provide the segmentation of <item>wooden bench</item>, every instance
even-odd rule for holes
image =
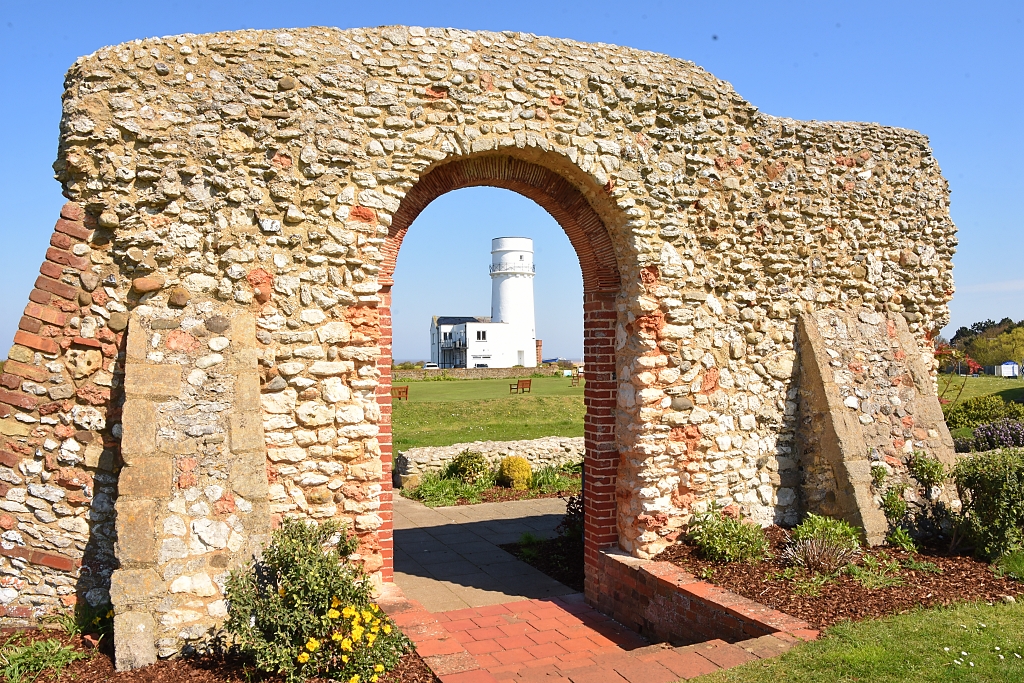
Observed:
[[[408,400],[409,396],[409,386],[408,385],[404,386],[393,386],[391,389],[391,397],[396,400]]]
[[[510,394],[525,393],[532,393],[531,388],[532,380],[528,379],[521,379],[516,382],[510,384]]]

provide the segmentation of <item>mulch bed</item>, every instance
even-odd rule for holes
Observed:
[[[132,671],[118,672],[114,670],[112,641],[108,638],[101,639],[98,649],[92,647],[80,637],[70,638],[58,631],[39,629],[24,632],[29,640],[36,640],[54,638],[90,654],[89,658],[76,661],[64,669],[58,679],[49,671],[44,671],[36,681],[40,683],[72,682],[77,683],[226,683],[282,683],[283,677],[261,675],[239,659],[229,657],[205,656],[160,661],[150,666]],[[396,668],[380,677],[380,683],[441,683],[416,652],[411,652],[402,659]],[[311,679],[313,683],[328,683],[322,679]],[[2,643],[10,635],[5,633],[0,638]]]
[[[527,545],[520,542],[500,545],[502,549],[537,569],[546,575],[579,592],[584,592],[583,545],[581,541],[574,541],[562,536],[538,541]]]
[[[546,493],[536,490],[529,489],[525,490],[516,490],[504,487],[494,486],[481,492],[481,501],[472,502],[466,499],[459,499],[457,505],[463,505],[476,504],[479,502],[501,502],[563,497],[569,495],[568,491]]]
[[[908,612],[919,606],[929,607],[974,601],[1000,602],[1008,595],[1024,601],[1024,583],[996,576],[988,564],[965,555],[953,555],[934,549],[923,549],[917,556],[892,548],[867,550],[864,555],[898,561],[903,565],[911,561],[934,563],[941,572],[935,573],[902,567],[898,573],[904,585],[867,589],[845,572],[820,587],[817,595],[800,594],[799,586],[802,582],[806,593],[808,575],[793,580],[777,577],[788,566],[779,558],[788,538],[786,531],[774,526],[766,529],[772,548],[773,559],[751,564],[742,563],[722,564],[701,559],[693,546],[683,543],[672,545],[653,559],[667,561],[718,586],[823,628],[844,620],[858,620]],[[856,563],[863,567],[863,557]]]

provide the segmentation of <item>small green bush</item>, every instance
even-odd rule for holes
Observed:
[[[442,478],[449,479],[457,479],[467,484],[474,484],[479,479],[487,475],[491,469],[490,464],[482,453],[471,451],[467,449],[460,453],[448,463],[443,472]]]
[[[499,467],[498,478],[498,484],[517,490],[524,490],[530,488],[532,477],[532,471],[529,463],[525,458],[518,456],[507,456],[501,460]]]
[[[921,451],[913,451],[907,463],[910,474],[923,486],[927,489],[940,485],[946,480],[947,476],[945,469],[941,461]]]
[[[260,672],[283,675],[289,683],[320,677],[355,683],[376,683],[379,676],[393,668],[412,645],[370,598],[371,587],[361,569],[344,559],[358,547],[358,540],[336,521],[316,525],[288,519],[274,533],[270,544],[264,549],[262,558],[230,573],[227,584],[228,617],[224,625],[234,647],[253,659]]]
[[[479,503],[482,499],[481,494],[483,490],[493,485],[493,475],[489,472],[479,478],[472,484],[465,483],[458,479],[448,479],[435,472],[424,473],[419,485],[411,489],[402,489],[401,494],[405,497],[420,501],[428,507],[444,507],[456,505],[461,500],[465,500],[471,503]]]
[[[872,482],[876,489],[880,489],[883,485],[888,475],[888,469],[882,465],[873,465],[870,470],[872,478]]]
[[[901,484],[890,488],[881,496],[881,508],[889,523],[895,527],[905,518],[908,508],[907,503],[903,496],[904,488]]]
[[[687,537],[696,547],[701,556],[712,561],[727,562],[755,562],[765,558],[769,550],[769,543],[762,528],[755,524],[747,523],[724,515],[718,508],[713,507],[707,512],[698,516],[691,522]]]
[[[990,559],[1018,550],[1024,550],[1024,450],[1005,449],[974,454],[962,458],[955,467],[952,474],[962,505],[961,515],[966,527],[966,534],[979,556]]]
[[[842,547],[847,547],[855,550],[860,548],[861,531],[846,521],[809,513],[801,524],[793,529],[792,536],[793,541],[816,539],[828,541]]]
[[[1016,551],[1004,555],[998,559],[995,564],[997,572],[1003,576],[1008,576],[1015,580],[1024,582],[1024,551]]]
[[[537,470],[532,476],[531,487],[541,493],[545,494],[565,492],[572,494],[579,492],[580,488],[580,477],[572,475],[560,467],[546,466]]]
[[[994,422],[1001,419],[1008,419],[1024,421],[1024,404],[1005,401],[1000,395],[988,395],[975,397],[942,407],[947,425],[952,431],[967,428],[972,429],[982,424]]]
[[[0,646],[0,679],[8,683],[30,683],[36,681],[44,671],[51,671],[53,680],[59,679],[64,669],[74,661],[90,657],[90,653],[80,652],[56,639],[37,640],[27,644],[21,644],[24,639],[24,633],[13,633]]]
[[[913,538],[907,530],[901,527],[897,527],[888,533],[885,540],[891,546],[902,550],[909,553],[917,553],[918,549],[917,545]]]

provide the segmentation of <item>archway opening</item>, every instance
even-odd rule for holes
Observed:
[[[400,246],[414,220],[428,204],[446,193],[468,187],[486,186],[511,190],[536,202],[563,228],[577,256],[583,280],[583,360],[586,377],[584,396],[584,555],[587,595],[596,594],[598,552],[618,542],[615,478],[618,465],[618,452],[615,436],[615,327],[617,320],[616,300],[621,280],[609,232],[594,205],[604,200],[600,188],[590,188],[589,196],[576,185],[544,165],[509,156],[489,156],[464,159],[435,167],[410,189],[394,217],[383,249],[384,263],[378,280],[382,286],[380,293],[381,356],[378,368],[382,374],[377,395],[382,415],[379,439],[384,463],[381,515],[384,520],[379,539],[384,557],[383,580],[394,580],[394,538],[391,476],[392,454],[392,389],[393,334],[391,308],[395,269]]]

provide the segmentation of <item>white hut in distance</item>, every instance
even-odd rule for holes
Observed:
[[[520,237],[501,237],[492,239],[490,274],[492,281],[491,317],[465,316],[433,316],[431,324],[431,361],[441,368],[473,368],[477,367],[504,368],[517,366],[536,367],[538,355],[535,326],[533,280],[535,274],[532,239]]]

